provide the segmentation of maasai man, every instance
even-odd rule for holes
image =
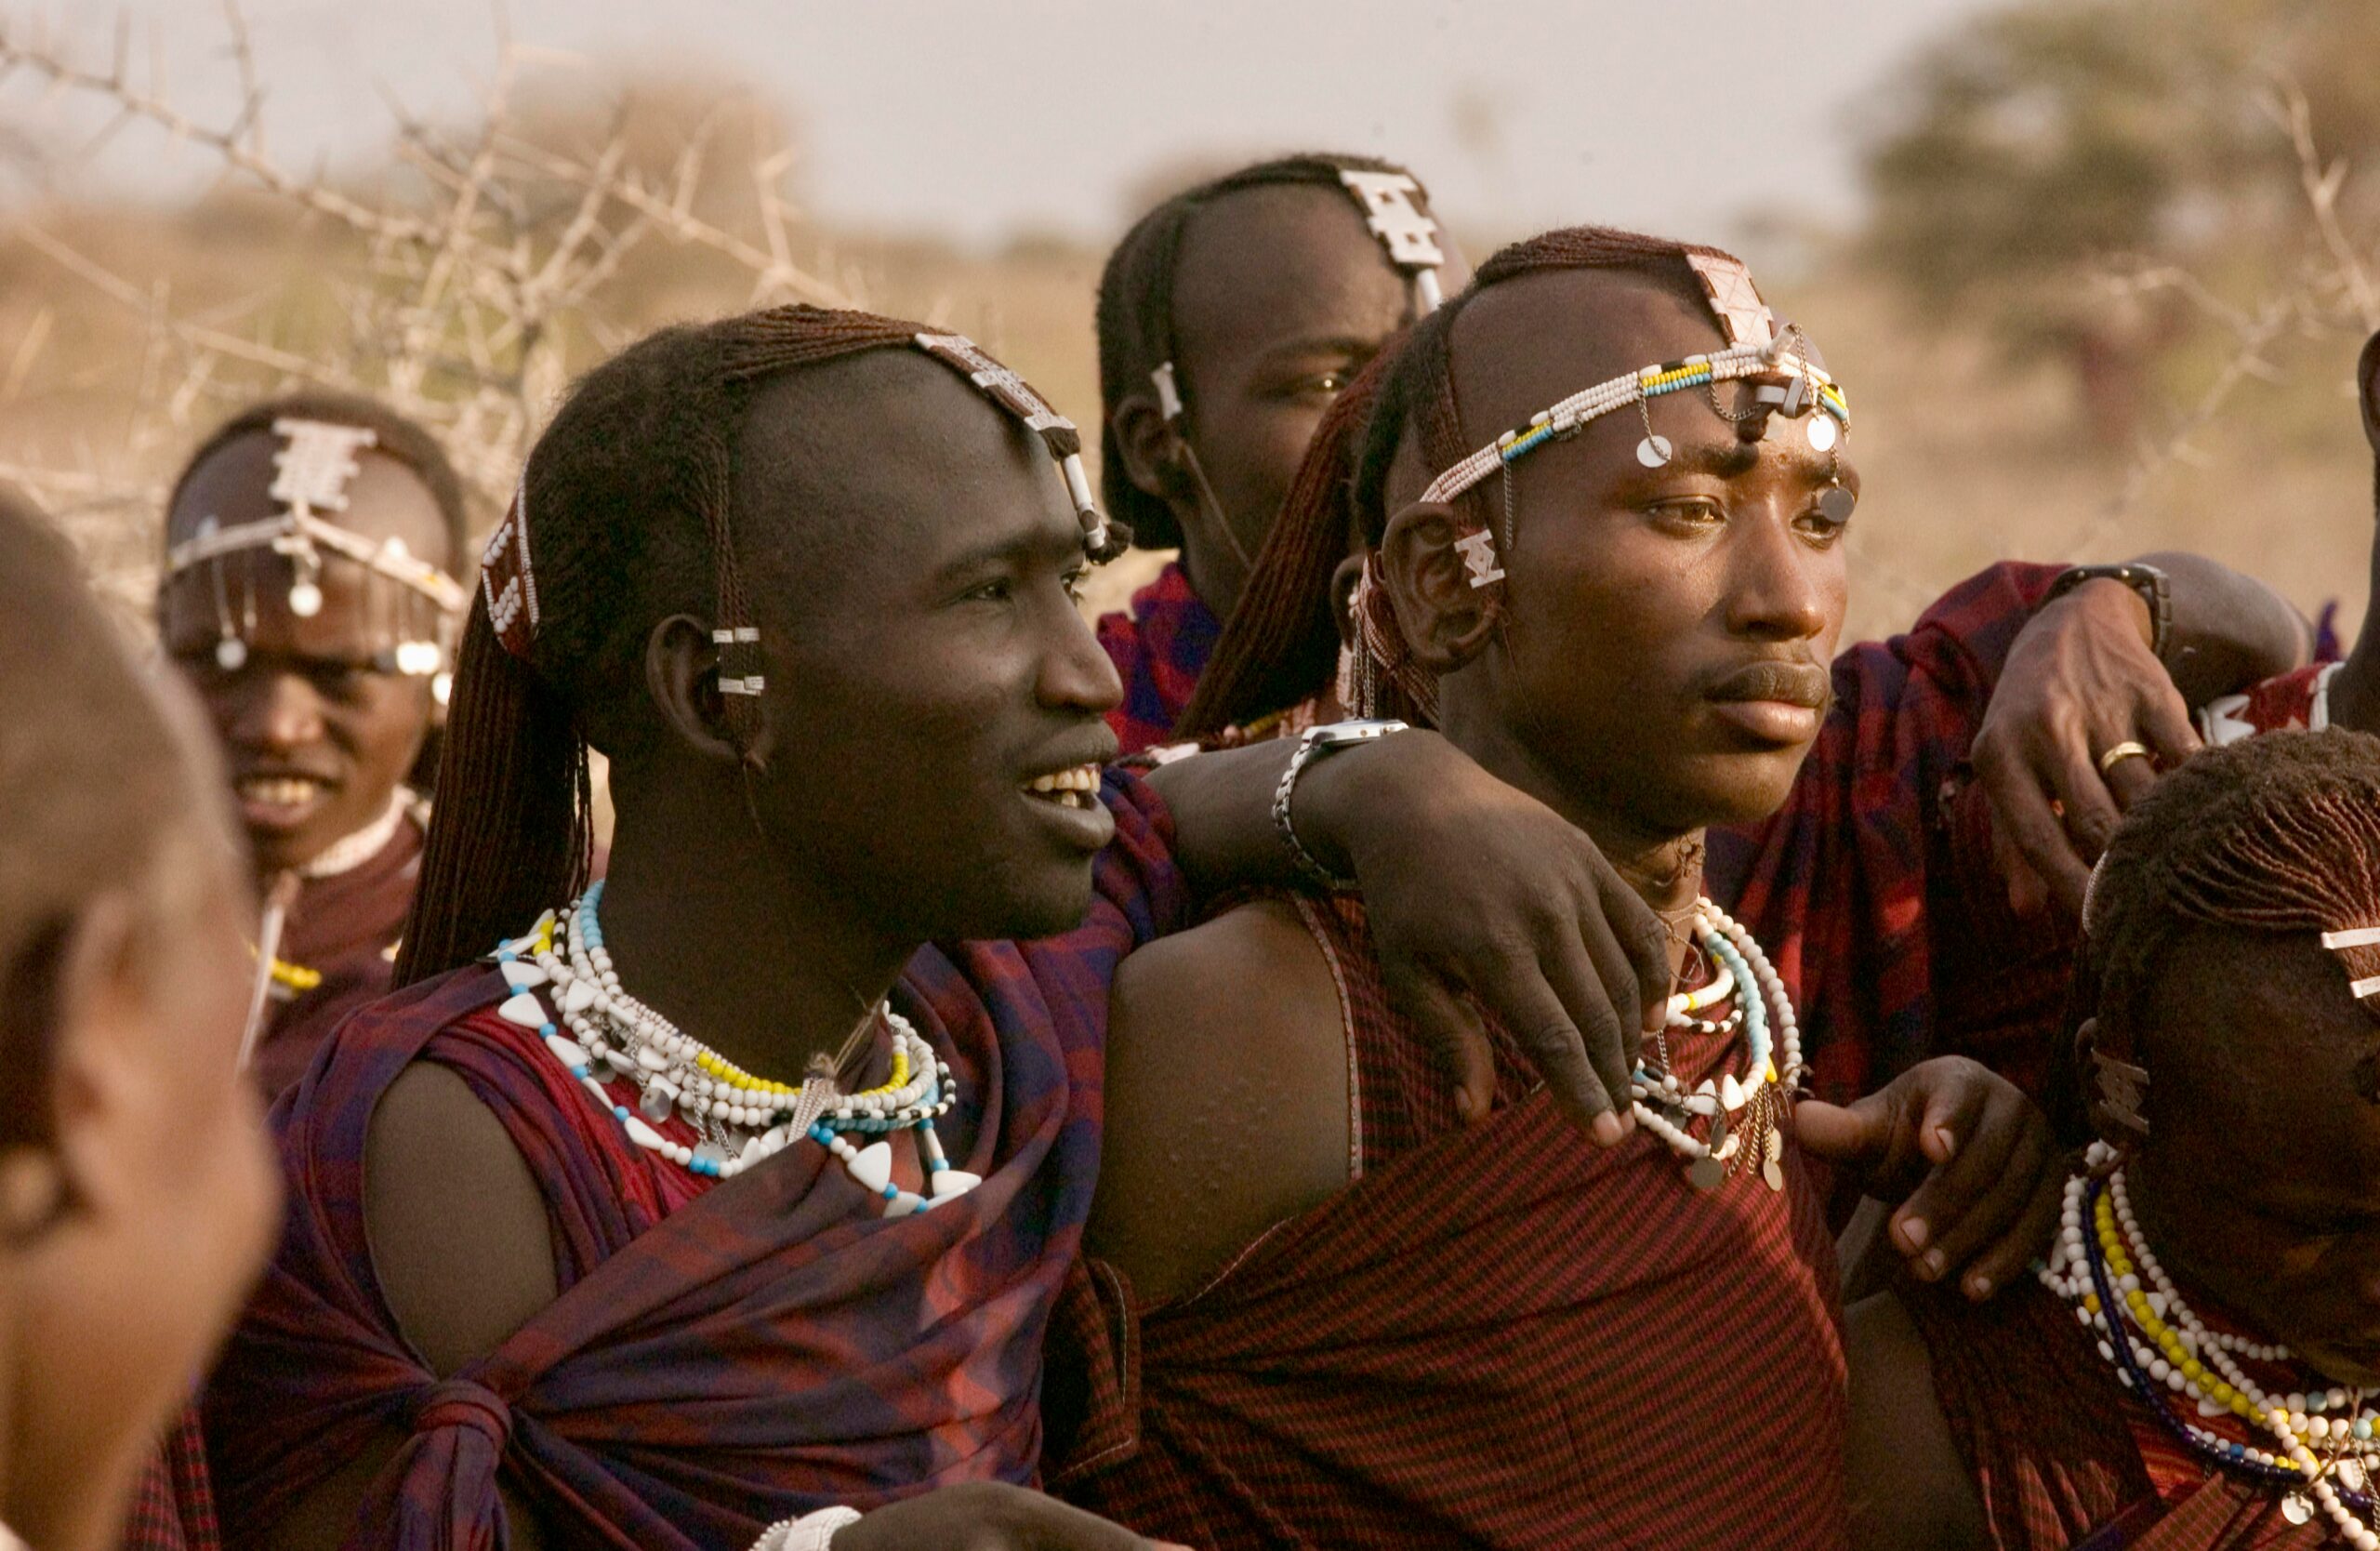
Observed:
[[[423,797],[410,785],[443,709],[451,647],[466,594],[457,581],[468,550],[461,485],[433,437],[372,400],[311,392],[254,404],[215,431],[188,461],[170,499],[159,618],[165,646],[199,695],[223,745],[262,893],[276,901],[264,1015],[250,1054],[250,1069],[268,1098],[294,1084],[324,1034],[350,1011],[389,989],[396,946],[419,873]]]
[[[1828,721],[1829,659],[1845,604],[1842,537],[1858,485],[1844,444],[1848,407],[1799,330],[1775,331],[1740,265],[1723,253],[1588,229],[1540,237],[1491,258],[1470,292],[1417,328],[1382,381],[1354,497],[1373,550],[1356,602],[1367,666],[1349,696],[1362,710],[1423,714],[1489,769],[1570,817],[1669,925],[1680,988],[1636,1060],[1603,1066],[1594,1149],[1536,1094],[1502,1024],[1488,1021],[1460,1094],[1448,1094],[1382,993],[1390,979],[1348,895],[1252,904],[1148,950],[1118,974],[1108,1093],[1116,1125],[1091,1231],[1102,1306],[1068,1311],[1091,1400],[1052,1478],[1062,1491],[1142,1530],[1207,1545],[1839,1544],[1843,1374],[1828,1225],[1789,1121],[1805,1067],[1792,1005],[1757,941],[1701,895],[1704,829],[1756,821],[1783,803]],[[2014,1088],[1968,1061],[1931,1060],[1851,1108],[1803,1106],[1798,1141],[1897,1200],[1901,1248],[1984,1289],[2022,1270],[2055,1213],[2055,1161],[2045,1125]],[[2005,639],[1962,637],[1956,599],[1909,640],[1836,668],[1841,713],[1932,725],[1934,702],[1981,703]],[[1571,940],[1569,974],[1592,983],[1614,955],[1593,934]],[[1372,722],[1309,731],[1299,749],[1311,757]]]
[[[2097,1138],[2067,1186],[2060,1239],[2040,1277],[1979,1307],[1916,1291],[1884,1294],[1852,1310],[1854,1518],[1862,1545],[2025,1548],[2380,1547],[2380,739],[2347,733],[2262,736],[2204,752],[2165,776],[2136,802],[2097,865],[2075,995],[2072,1070]]]
[[[1785,808],[1757,824],[1712,830],[1706,885],[1770,950],[1809,1027],[1819,1091],[1841,1100],[1931,1053],[1975,1054],[2036,1094],[2055,1062],[2082,887],[2090,861],[2150,772],[2143,751],[2170,763],[2200,747],[2189,709],[2306,663],[2310,644],[2303,617],[2269,589],[2196,556],[2165,553],[2118,565],[1994,567],[1945,596],[1907,643],[1854,649],[1835,669],[1865,686],[1856,697],[1841,692]],[[1383,362],[1359,374],[1329,415],[1256,574],[1180,729],[1183,736],[1223,743],[1299,731],[1343,713],[1355,657],[1327,612],[1358,518],[1350,502]]]
[[[238,927],[254,914],[209,739],[194,707],[160,699],[128,651],[85,590],[71,555],[25,507],[0,491],[0,1544],[52,1551],[206,1551],[218,1543],[194,1429],[174,1431],[160,1464],[157,1440],[233,1317],[269,1247],[276,1188],[257,1099],[233,1068],[249,979]]]
[[[1104,271],[1096,311],[1104,410],[1102,472],[1104,497],[1145,549],[1178,549],[1181,555],[1132,598],[1130,612],[1103,616],[1097,633],[1125,682],[1125,701],[1109,718],[1127,754],[1169,740],[1289,488],[1320,417],[1334,395],[1395,332],[1464,284],[1468,268],[1429,213],[1426,192],[1405,169],[1371,158],[1307,153],[1252,165],[1170,197],[1142,217],[1115,249]]]
[[[794,1548],[1125,1547],[1138,1539],[1036,1494],[1041,1333],[1088,1212],[1099,1151],[1107,979],[1124,950],[1186,918],[1192,887],[1292,877],[1277,824],[1371,887],[1379,930],[1425,959],[1476,948],[1458,973],[1515,1015],[1553,999],[1571,1024],[1614,1025],[1601,987],[1554,999],[1535,948],[1549,899],[1615,914],[1646,979],[1659,974],[1659,922],[1584,875],[1593,855],[1552,812],[1499,784],[1437,737],[1402,738],[1328,766],[1276,806],[1286,744],[1184,760],[1149,779],[1102,775],[1118,681],[1073,604],[1074,579],[1121,538],[1091,505],[1070,423],[966,340],[863,314],[791,307],[658,334],[589,374],[539,441],[487,553],[460,660],[439,802],[396,995],[348,1020],[275,1116],[295,1193],[283,1250],[209,1393],[207,1436],[229,1532],[244,1544],[491,1546],[496,1543],[741,1548],[773,1524]],[[587,748],[608,755],[616,820],[606,882],[588,889]],[[1576,1027],[1544,1057],[1566,1099],[1587,1061]]]

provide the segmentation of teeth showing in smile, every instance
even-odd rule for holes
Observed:
[[[245,778],[239,784],[239,793],[244,801],[262,805],[279,807],[297,807],[311,802],[321,791],[319,782],[300,777],[259,777]]]
[[[1099,781],[1099,767],[1094,764],[1083,764],[1066,770],[1042,775],[1032,779],[1025,787],[1030,793],[1070,808],[1088,809],[1095,802]]]

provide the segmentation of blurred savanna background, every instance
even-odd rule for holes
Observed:
[[[1889,631],[1960,575],[2002,555],[2054,560],[2192,547],[2262,575],[2350,634],[2361,616],[2373,497],[2350,376],[2380,310],[2380,13],[2370,0],[873,0],[860,7],[703,0],[421,0],[398,7],[329,0],[150,0],[126,6],[0,0],[0,469],[65,523],[130,613],[146,600],[165,484],[195,438],[248,396],[304,381],[374,391],[443,428],[492,524],[528,441],[571,375],[654,325],[786,299],[857,303],[959,328],[1007,358],[1086,427],[1098,418],[1091,298],[1105,248],[1144,204],[1199,175],[1283,149],[1369,150],[1410,164],[1471,255],[1553,224],[1605,220],[1733,246],[1847,382],[1867,495],[1856,530],[1854,631]],[[1137,555],[1099,577],[1093,603],[1113,607],[1156,563]]]

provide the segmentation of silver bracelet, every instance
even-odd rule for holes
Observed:
[[[1376,740],[1409,729],[1404,722],[1385,719],[1347,721],[1313,727],[1303,733],[1275,789],[1271,808],[1273,825],[1301,874],[1329,893],[1355,890],[1358,881],[1333,873],[1311,853],[1296,833],[1289,813],[1296,786],[1303,771],[1319,758],[1345,748]]]
[[[840,1505],[820,1509],[797,1518],[783,1520],[769,1527],[752,1546],[750,1551],[828,1551],[835,1532],[863,1518],[859,1511]]]

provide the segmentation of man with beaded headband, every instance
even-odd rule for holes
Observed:
[[[388,990],[396,946],[419,871],[427,786],[448,683],[449,656],[468,593],[456,580],[468,559],[460,484],[431,435],[377,403],[352,395],[310,392],[258,403],[218,428],[189,459],[170,498],[158,616],[165,648],[200,696],[222,742],[267,905],[260,1008],[248,1064],[268,1097],[294,1084],[324,1036],[349,1012]]]
[[[1290,847],[1366,878],[1383,937],[1446,962],[1514,1012],[1552,997],[1533,927],[1554,900],[1575,933],[1589,853],[1554,814],[1503,789],[1433,734],[1395,738],[1290,780],[1286,745],[1184,761],[1147,778],[1102,772],[1118,684],[1071,597],[1083,566],[1124,539],[1090,501],[1070,424],[968,341],[869,314],[787,308],[658,333],[588,375],[539,441],[487,553],[459,664],[438,809],[396,994],[347,1021],[276,1116],[294,1200],[281,1253],[208,1394],[207,1438],[231,1536],[264,1545],[571,1544],[835,1549],[1038,1546],[1128,1551],[1139,1537],[1038,1495],[1040,1336],[1078,1244],[1099,1153],[1107,979],[1122,952],[1186,919],[1193,889],[1287,880]],[[617,818],[604,882],[588,887],[588,749],[607,755]],[[1611,1008],[1554,997],[1575,1024],[1545,1048],[1555,1084],[1575,1101],[1582,1023],[1609,1024]],[[1658,973],[1658,922],[1601,896],[1649,979]]]
[[[1372,158],[1305,152],[1253,164],[1171,196],[1141,218],[1111,254],[1102,276],[1097,314],[1104,414],[1102,467],[1106,504],[1131,525],[1139,546],[1182,551],[1122,612],[1102,616],[1098,633],[1125,683],[1125,701],[1110,718],[1127,754],[1169,740],[1289,488],[1319,418],[1335,394],[1400,327],[1433,310],[1467,278],[1467,267],[1430,214],[1427,195],[1411,173]]]
[[[2360,733],[2281,733],[2206,751],[2166,775],[2128,813],[2094,872],[2073,999],[2070,1087],[2095,1137],[2067,1184],[2058,1240],[2037,1279],[1985,1306],[1954,1306],[1920,1288],[1884,1293],[1851,1311],[1853,1519],[1859,1545],[2025,1548],[2379,1546],[2380,1249],[2380,741]]]
[[[1896,1244],[1925,1270],[1985,1291],[2020,1270],[2056,1210],[2047,1128],[2014,1088],[1968,1061],[1922,1061],[1851,1107],[1791,1103],[1808,1073],[1793,1004],[1757,941],[1700,893],[1705,828],[1758,821],[1787,801],[1835,692],[1863,687],[1825,669],[1844,608],[1842,531],[1859,484],[1844,443],[1849,404],[1802,331],[1773,326],[1740,265],[1722,253],[1588,228],[1534,238],[1489,259],[1473,288],[1415,329],[1380,382],[1353,490],[1369,554],[1355,607],[1365,664],[1345,689],[1359,712],[1426,717],[1490,771],[1565,814],[1667,924],[1677,992],[1644,1036],[1600,1046],[1588,1145],[1514,1063],[1529,1024],[1478,1019],[1452,1094],[1383,993],[1413,972],[1370,941],[1364,904],[1343,893],[1252,903],[1137,956],[1118,974],[1110,1064],[1111,1145],[1091,1227],[1099,1303],[1067,1311],[1065,1353],[1094,1401],[1054,1468],[1061,1491],[1140,1529],[1207,1544],[1588,1544],[1599,1534],[1672,1544],[1838,1544],[1843,1393],[1831,1244],[1805,1148],[1897,1200]],[[1981,704],[2005,641],[1959,642],[1941,621],[1870,664],[1864,717],[1892,707],[1920,727],[1937,701]],[[1233,1133],[1231,1191],[1173,1163],[1207,1147],[1204,1114],[1173,1095],[1224,1089],[1265,1069],[1266,1125]],[[1613,947],[1590,928],[1557,980],[1609,978]],[[1301,740],[1302,752],[1347,736],[1329,727]]]

